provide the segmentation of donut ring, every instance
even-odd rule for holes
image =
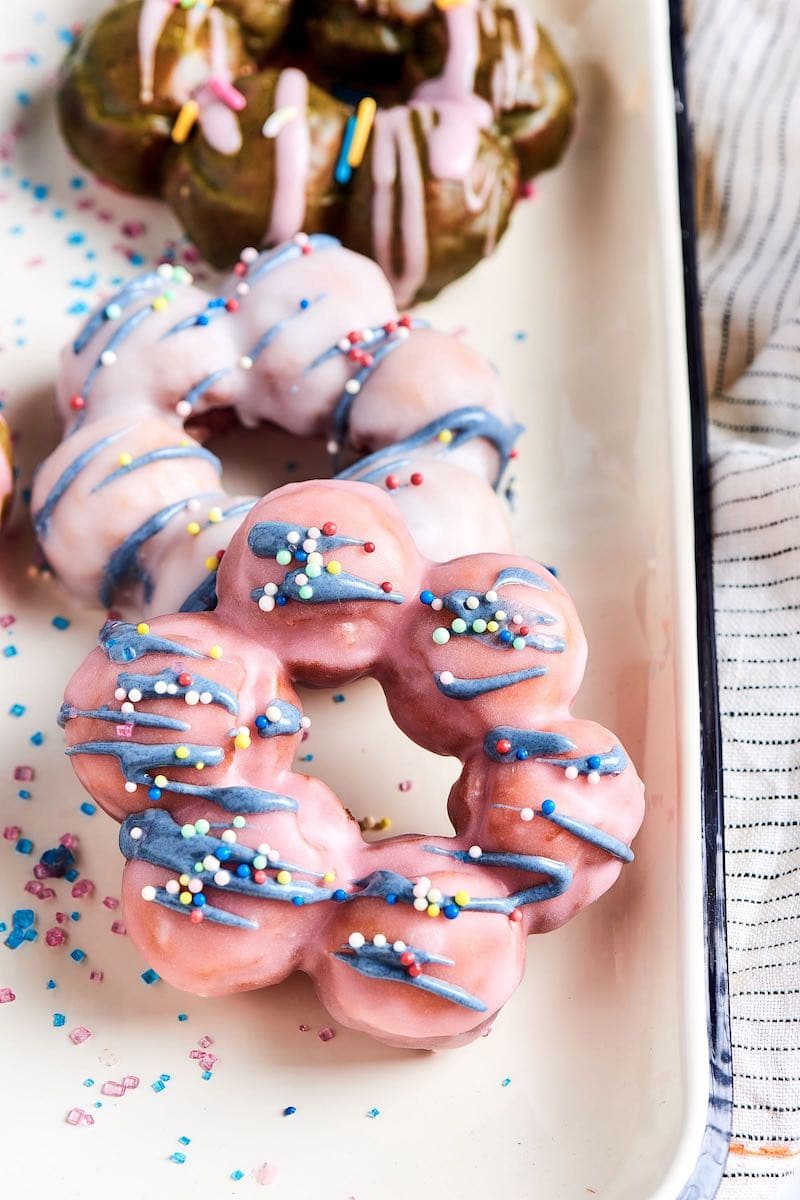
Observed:
[[[375,264],[324,235],[301,236],[269,253],[247,252],[228,282],[213,296],[195,287],[186,271],[166,265],[133,280],[95,312],[62,357],[57,393],[67,435],[36,473],[32,497],[33,521],[48,562],[70,590],[88,601],[149,614],[214,607],[214,575],[222,552],[255,498],[225,494],[218,460],[184,430],[184,422],[230,406],[246,427],[267,419],[300,436],[327,435],[334,468],[389,491],[422,551],[434,558],[512,547],[506,512],[495,491],[518,434],[495,370],[456,337],[435,332],[422,321],[398,315],[390,286]],[[342,465],[349,454],[367,454],[351,467]]]
[[[124,914],[129,934],[160,975],[179,987],[208,996],[268,986],[299,970],[309,974],[333,1018],[394,1045],[435,1048],[464,1044],[484,1030],[522,979],[527,935],[554,929],[608,889],[632,855],[629,845],[643,818],[643,785],[612,733],[568,713],[587,659],[584,635],[568,594],[543,566],[512,554],[476,555],[436,565],[421,558],[393,502],[374,486],[333,480],[289,485],[258,501],[233,539],[219,571],[217,612],[160,617],[148,624],[108,623],[95,650],[69,682],[62,711],[71,762],[92,797],[122,824]],[[338,685],[368,674],[381,682],[395,723],[422,747],[460,758],[465,766],[447,802],[455,837],[410,835],[366,845],[356,824],[324,782],[294,773],[290,765],[306,724],[293,684]]]
[[[545,32],[537,27],[522,0],[390,0],[319,0],[304,8],[287,0],[201,0],[185,5],[174,0],[128,0],[87,27],[71,49],[62,70],[58,99],[62,131],[75,154],[96,174],[126,191],[164,195],[203,256],[218,267],[230,267],[243,245],[276,245],[303,229],[336,235],[348,246],[375,258],[393,283],[401,307],[429,297],[491,252],[504,231],[522,183],[558,160],[570,135],[574,106],[573,86]]]

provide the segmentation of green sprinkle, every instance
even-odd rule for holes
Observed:
[[[300,599],[305,600],[309,599],[314,595],[313,588],[309,585],[303,585],[299,590],[298,594]]]
[[[440,627],[434,630],[432,634],[432,639],[435,644],[440,645],[446,644],[450,638],[450,633],[447,629]]]
[[[276,555],[276,561],[279,565],[284,566],[289,565],[291,562],[293,557],[291,552],[287,550],[279,550]]]
[[[465,621],[461,618],[455,618],[450,626],[453,633],[460,634],[466,632],[467,626]]]
[[[486,631],[487,627],[487,622],[479,617],[473,622],[472,627],[473,631],[480,634]]]

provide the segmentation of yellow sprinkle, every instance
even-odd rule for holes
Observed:
[[[471,896],[466,890],[461,890],[456,892],[453,898],[455,903],[460,907],[464,907],[469,904]]]
[[[208,557],[205,561],[205,565],[206,569],[210,572],[218,570],[219,562],[219,558],[215,555]]]
[[[159,788],[163,788],[167,786],[168,782],[167,777],[162,774],[158,774],[154,779],[154,784]]]
[[[203,761],[199,761],[195,763],[195,769],[199,771],[205,770],[204,769],[205,765]]]
[[[201,531],[201,527],[198,522],[192,521],[187,524],[186,529],[189,534],[193,536],[197,536]]]
[[[187,747],[183,746],[178,746],[175,750],[175,757],[180,760],[186,760],[189,756],[189,751]]]
[[[189,99],[182,106],[174,123],[171,133],[172,141],[177,144],[183,144],[187,139],[199,115],[200,109],[197,100]]]
[[[342,564],[334,559],[327,564],[326,571],[332,575],[339,575],[342,571]]]
[[[356,122],[347,161],[349,166],[356,168],[361,165],[367,145],[376,112],[376,101],[371,97],[363,97],[358,106],[356,117]]]
[[[234,739],[235,744],[238,749],[248,749],[251,745],[251,739],[249,735],[250,734],[238,733]]]
[[[192,902],[192,893],[188,891],[184,891],[180,893],[179,899],[181,904],[186,905],[190,905]]]
[[[131,454],[127,452],[124,452],[119,455],[118,461],[120,466],[125,467],[130,466],[133,460]]]
[[[448,429],[442,429],[437,436],[439,441],[444,444],[448,444],[452,442],[454,436],[452,430]]]
[[[443,11],[463,6],[468,0],[435,0],[436,7]]]
[[[179,882],[183,887],[187,887],[189,882],[189,875],[184,873],[179,876]]]
[[[441,907],[437,904],[433,903],[429,904],[426,911],[428,916],[434,918],[439,916],[441,912]]]
[[[179,445],[182,447],[188,447],[193,443],[188,439],[185,438],[180,441]]]
[[[216,644],[210,648],[209,652],[209,656],[213,659],[219,659],[222,657],[223,653],[222,647]]]
[[[290,872],[286,870],[280,870],[276,877],[277,882],[282,885],[288,885],[292,880],[292,876]]]
[[[324,873],[323,880],[324,883],[331,883],[335,881],[336,877],[336,873],[334,870],[330,870]]]
[[[142,622],[137,625],[137,633],[142,636],[147,635],[150,631],[150,625],[144,622]]]
[[[219,523],[223,518],[223,514],[222,509],[216,506],[209,509],[208,518],[211,523]]]
[[[499,628],[498,622],[492,620],[492,621],[487,622],[487,631],[492,633],[496,632]]]
[[[377,824],[376,829],[380,831],[384,830],[388,830],[392,825],[392,821],[390,817],[386,816],[381,817]]]
[[[157,297],[151,302],[151,308],[156,311],[162,311],[166,309],[168,305],[168,300],[164,295]]]

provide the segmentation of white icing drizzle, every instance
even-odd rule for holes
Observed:
[[[304,72],[296,68],[286,68],[280,75],[274,96],[274,111],[290,107],[296,110],[297,116],[283,125],[274,140],[274,169],[275,183],[270,222],[266,236],[266,244],[271,245],[288,240],[301,230],[305,219],[307,182],[310,162],[310,136],[307,116],[308,96],[308,80]]]
[[[373,197],[372,210],[372,233],[375,258],[392,284],[401,308],[409,303],[424,282],[428,267],[428,243],[422,167],[412,125],[412,110],[405,105],[377,112],[373,129],[372,164]],[[392,246],[396,215],[396,187],[398,168],[400,175],[400,211],[399,215],[403,260],[402,270],[398,273],[394,268]]]
[[[170,15],[175,11],[171,0],[143,0],[138,27],[138,47],[140,78],[140,99],[142,103],[150,103],[153,99],[155,61],[158,44]]]

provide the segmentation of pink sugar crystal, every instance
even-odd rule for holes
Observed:
[[[81,1044],[89,1039],[92,1035],[90,1030],[83,1026],[78,1026],[68,1034],[69,1037],[72,1042],[77,1045]]]
[[[104,978],[104,972],[97,969],[92,969],[89,976],[90,981],[95,982],[102,982]]]
[[[214,1044],[214,1038],[207,1034],[201,1037],[198,1041],[198,1046],[202,1049],[206,1049],[210,1046]]]
[[[311,1027],[307,1024],[300,1024],[298,1029],[302,1032],[309,1032]]]
[[[122,1083],[125,1089],[134,1090],[140,1085],[140,1078],[132,1075],[127,1075],[123,1077]]]
[[[413,783],[411,780],[402,780],[398,785],[399,790],[404,793],[409,791],[412,789]]]
[[[111,910],[116,910],[119,906],[119,900],[115,898],[110,896],[105,896],[102,902],[105,907]]]
[[[326,1042],[332,1040],[335,1036],[335,1031],[329,1027],[324,1027],[319,1030],[318,1035],[321,1041]]]
[[[57,927],[52,927],[46,932],[45,937],[46,944],[51,947],[59,946],[65,943],[67,939],[67,935],[64,930]]]
[[[36,878],[38,879],[28,880],[25,885],[25,891],[38,897],[42,891],[43,885],[40,881],[41,875]]]
[[[111,1080],[107,1080],[101,1087],[101,1093],[108,1096],[119,1097],[124,1096],[126,1089],[124,1083]]]
[[[43,900],[47,900],[55,898],[56,895],[55,890],[47,886],[42,886],[38,893],[38,897]]]
[[[42,880],[51,877],[51,873],[48,867],[42,863],[36,863],[33,868],[33,873],[36,880]],[[27,890],[32,891],[35,889],[26,885]],[[37,891],[33,894],[38,894],[38,888]]]
[[[66,833],[60,837],[59,844],[71,849],[76,849],[79,845],[79,840],[78,836],[71,833]]]
[[[124,923],[120,920],[115,920],[111,926],[112,933],[120,935],[125,935],[127,931]]]
[[[218,1057],[212,1054],[204,1054],[199,1060],[199,1064],[203,1070],[211,1071],[215,1065],[219,1061]]]
[[[68,915],[65,913],[57,911],[55,914],[56,921],[60,924],[65,924],[68,920]]]
[[[90,879],[84,878],[76,881],[71,890],[72,897],[78,899],[92,895],[95,889],[94,883]]]
[[[0,617],[0,627],[7,628],[11,626],[15,623],[16,618],[11,614],[5,614]]]
[[[94,1119],[92,1115],[79,1108],[73,1108],[68,1113],[66,1117],[66,1122],[75,1126],[90,1126],[94,1124]]]
[[[276,1165],[271,1163],[265,1163],[253,1170],[253,1177],[256,1183],[265,1186],[272,1184],[276,1180],[278,1173],[278,1169]]]
[[[15,1000],[16,996],[10,987],[2,987],[0,990],[0,1004],[8,1003]]]
[[[16,841],[21,835],[21,827],[14,825],[10,826],[6,826],[3,831],[3,837],[7,840],[12,840]]]
[[[197,1049],[192,1049],[189,1053],[189,1057],[194,1060],[198,1060],[203,1057],[203,1052]]]
[[[120,724],[116,726],[116,733],[117,737],[125,739],[131,738],[133,731],[133,725],[129,723],[125,724]]]
[[[35,777],[35,773],[34,768],[28,765],[17,765],[14,770],[13,776],[16,781],[25,782],[32,781]]]

